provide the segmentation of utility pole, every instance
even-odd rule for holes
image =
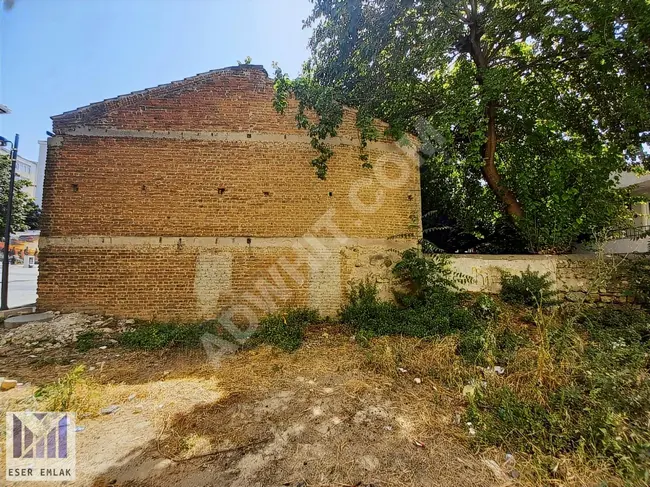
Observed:
[[[16,171],[16,164],[19,139],[19,135],[15,134],[15,139],[12,145],[11,157],[11,166],[7,206],[6,211],[4,235],[4,242],[0,302],[0,310],[8,310],[8,290],[9,268],[9,248],[11,236],[11,226],[14,191]],[[12,144],[10,141],[0,136],[0,145]]]

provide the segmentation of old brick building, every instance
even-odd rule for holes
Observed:
[[[49,139],[44,189],[38,308],[96,312],[150,319],[198,320],[229,312],[237,319],[249,320],[281,305],[310,305],[331,316],[338,310],[350,281],[372,273],[385,283],[394,254],[385,250],[413,246],[421,227],[418,165],[414,147],[404,147],[386,139],[368,144],[373,169],[361,168],[354,112],[348,109],[338,138],[329,140],[335,152],[326,180],[319,180],[309,162],[316,155],[305,132],[296,128],[292,110],[281,116],[272,107],[273,84],[263,67],[248,65],[212,71],[179,81],[99,102],[53,117],[55,137]]]

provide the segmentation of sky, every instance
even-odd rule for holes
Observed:
[[[310,0],[16,0],[12,10],[0,12],[0,103],[9,107],[13,113],[0,116],[0,134],[13,140],[15,132],[20,134],[19,154],[35,161],[38,156],[38,141],[47,139],[46,131],[51,129],[51,116],[108,98],[180,79],[213,69],[234,65],[251,55],[253,64],[262,64],[272,76],[271,62],[277,61],[285,72],[295,76],[308,56],[309,30],[302,30],[302,22],[311,12]]]

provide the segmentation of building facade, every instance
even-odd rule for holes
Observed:
[[[37,205],[42,209],[42,203],[43,189],[45,170],[46,166],[47,148],[47,141],[38,141],[39,147],[39,152],[37,168],[36,181],[35,200]]]
[[[311,306],[332,317],[339,310],[351,283],[371,275],[387,293],[395,252],[415,245],[421,233],[419,162],[413,141],[404,145],[384,137],[366,147],[373,167],[363,169],[354,112],[347,109],[337,137],[327,140],[334,152],[325,181],[317,178],[310,161],[318,156],[304,130],[296,128],[294,101],[283,116],[273,109],[273,82],[261,66],[246,65],[212,71],[179,81],[97,103],[53,117],[55,137],[49,138],[44,185],[38,308],[94,312],[149,319],[199,320],[226,316],[234,321],[255,321],[265,313],[284,306]]]
[[[38,164],[36,161],[32,161],[23,157],[19,153],[16,162],[16,175],[17,179],[30,181],[31,185],[22,189],[27,195],[35,200],[40,188],[37,186],[38,168]],[[9,156],[11,151],[8,147],[0,147],[0,154],[2,155]]]
[[[627,172],[620,175],[619,187],[624,188],[630,188],[632,194],[639,196],[645,200],[635,204],[631,208],[634,213],[634,228],[626,229],[616,233],[616,238],[605,243],[605,252],[619,254],[642,253],[650,252],[650,208],[650,175],[639,176],[631,172]]]

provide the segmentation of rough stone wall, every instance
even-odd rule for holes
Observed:
[[[326,181],[319,180],[309,162],[317,155],[304,132],[295,127],[293,103],[284,117],[272,108],[273,84],[261,67],[243,66],[211,72],[168,85],[94,104],[53,118],[56,137],[50,138],[44,189],[38,308],[68,311],[88,311],[143,318],[197,320],[229,313],[236,319],[251,321],[268,311],[287,305],[306,305],[318,308],[325,315],[334,315],[345,298],[350,281],[373,275],[388,294],[392,251],[414,245],[421,229],[418,160],[413,147],[403,147],[386,139],[368,144],[373,169],[362,169],[353,111],[347,110],[339,137],[329,140],[335,152]]]
[[[571,301],[580,301],[610,303],[621,303],[632,302],[632,297],[625,294],[628,286],[621,264],[623,258],[619,256],[575,255],[453,255],[451,261],[452,267],[457,271],[472,277],[473,281],[464,287],[470,291],[496,294],[500,291],[501,271],[506,271],[517,275],[528,269],[544,274],[548,273],[550,279],[554,282],[559,298]]]

